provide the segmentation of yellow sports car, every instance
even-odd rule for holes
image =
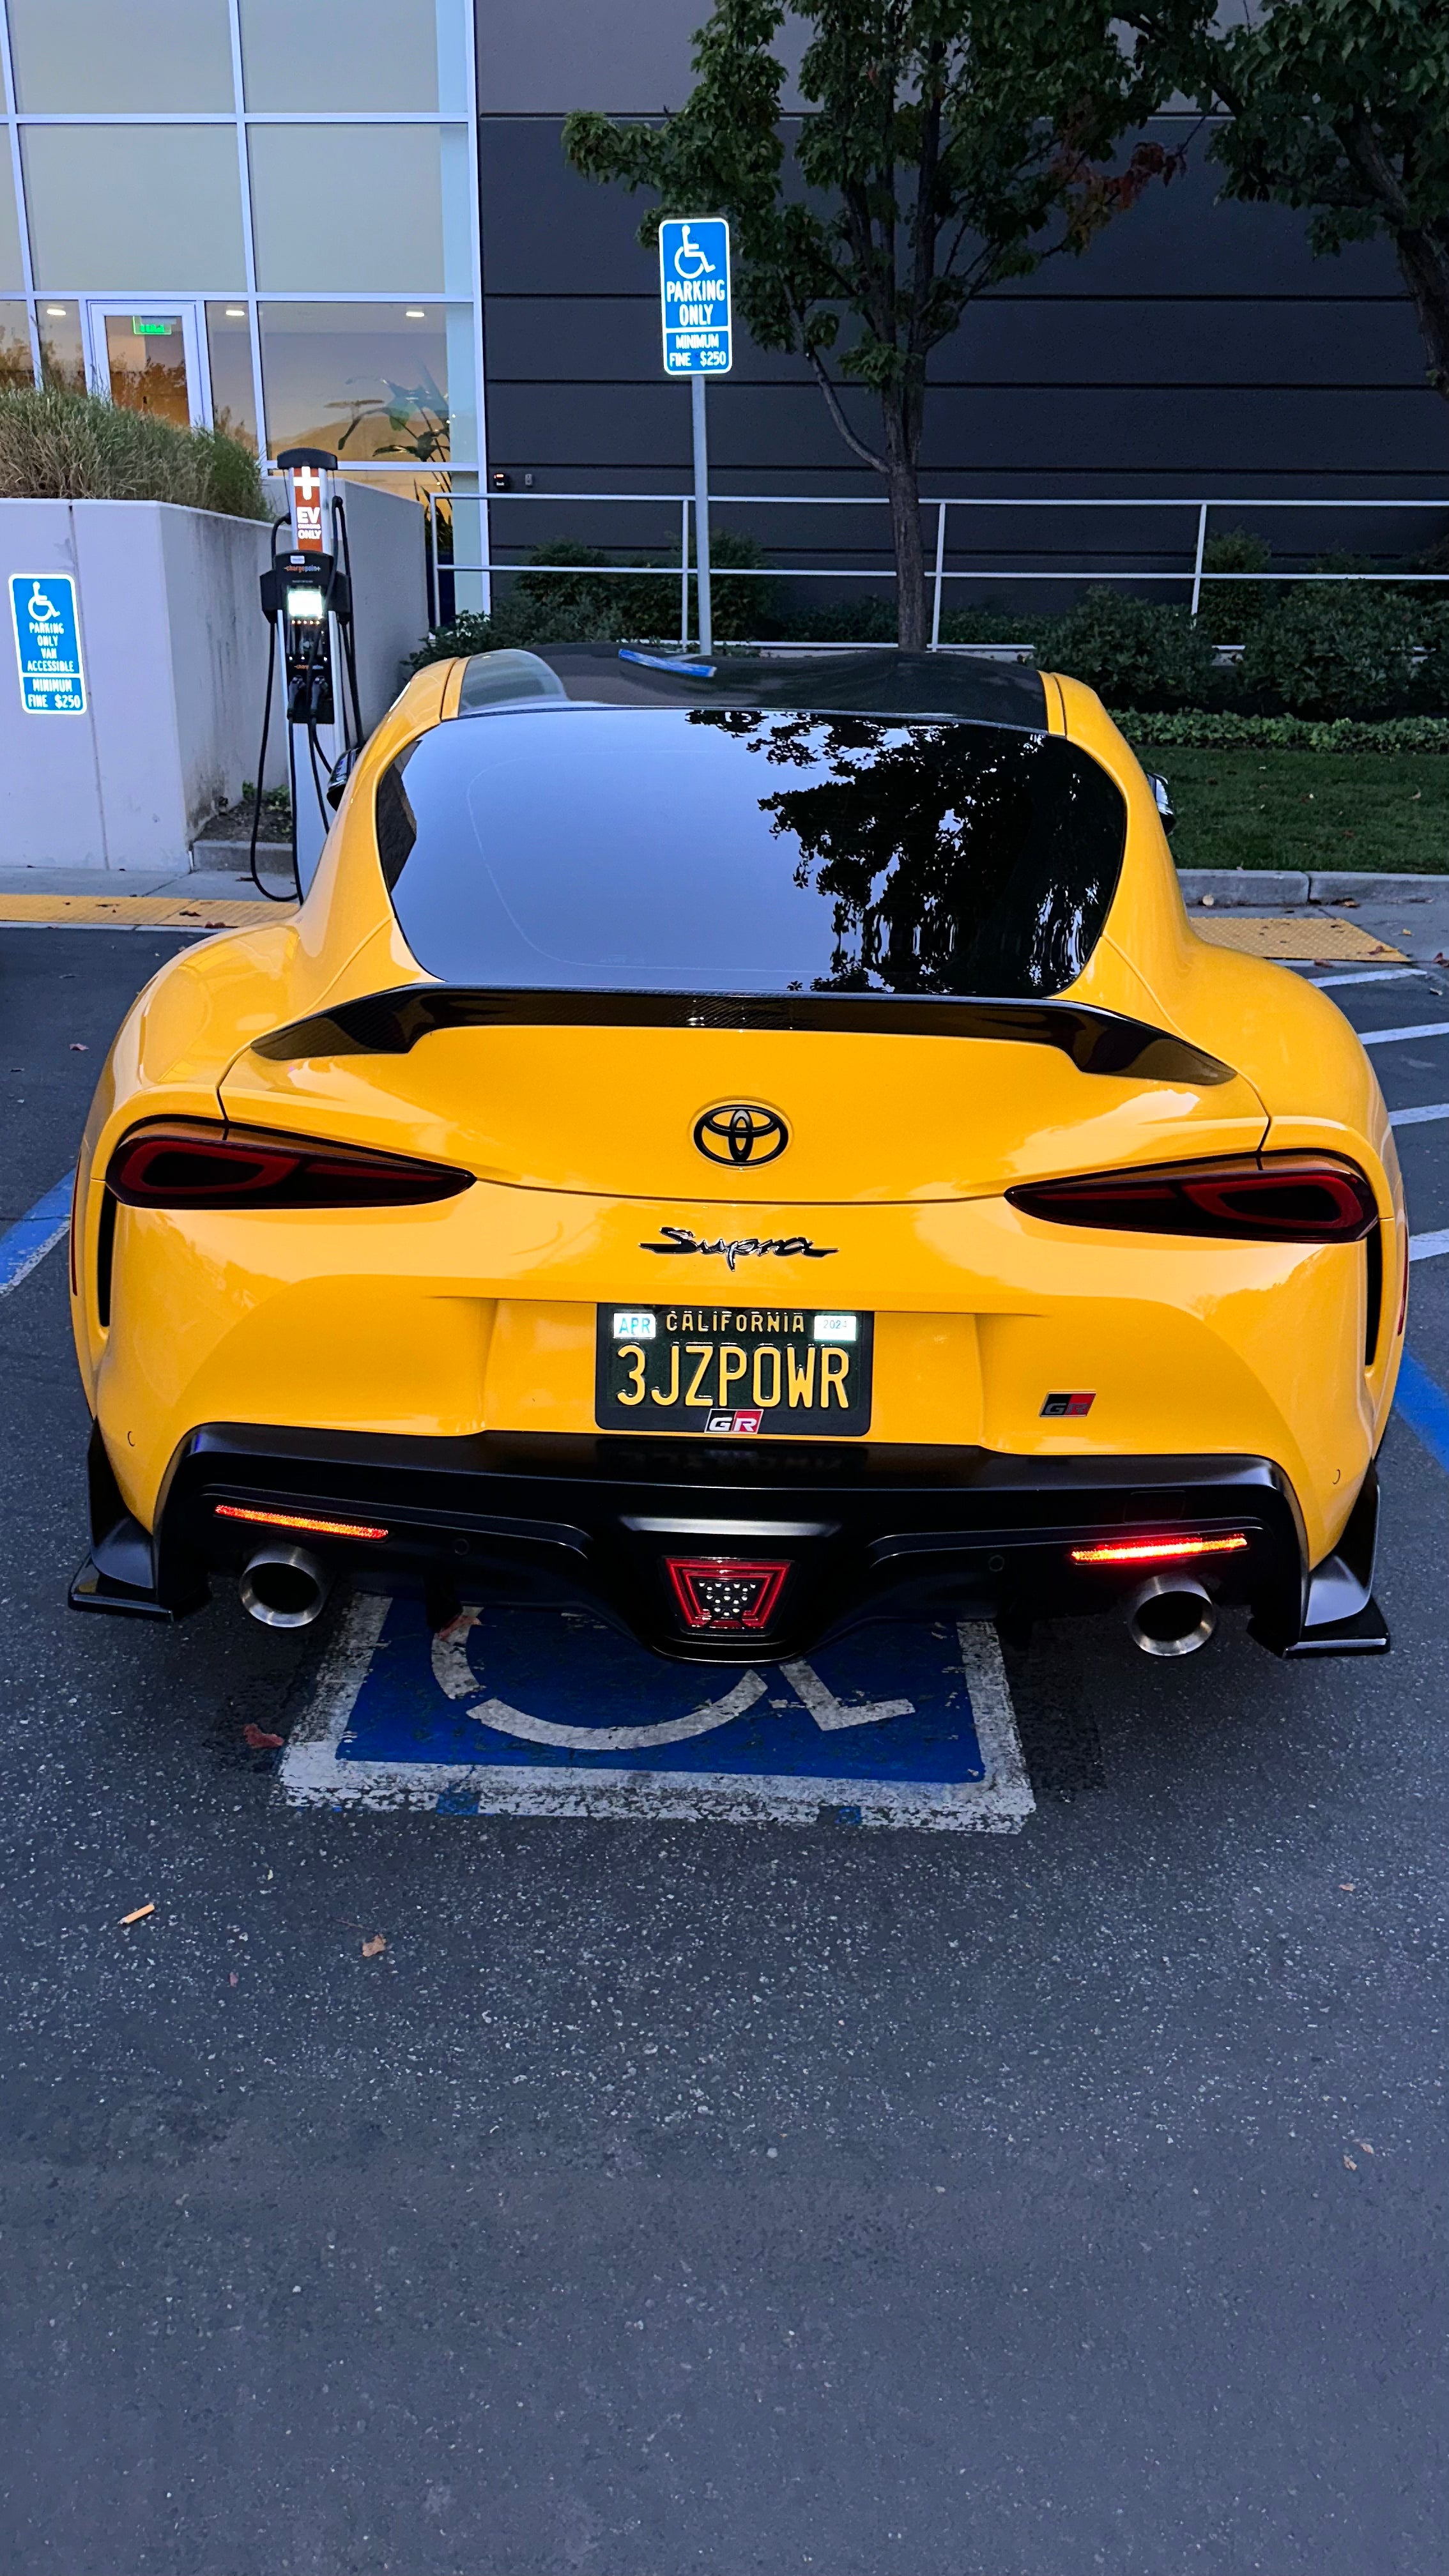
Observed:
[[[886,653],[689,663],[604,647],[487,654],[422,670],[358,757],[301,912],[190,947],[141,994],[111,1050],[83,1139],[71,1249],[76,1343],[91,1408],[91,1549],[71,1595],[85,1609],[177,1618],[228,1577],[259,1618],[305,1625],[340,1570],[383,1589],[420,1584],[439,1624],[464,1596],[589,1607],[669,1656],[762,1663],[877,1617],[1031,1616],[1123,1607],[1147,1651],[1191,1652],[1232,1604],[1279,1654],[1376,1650],[1389,1642],[1372,1594],[1376,1476],[1404,1327],[1408,1239],[1393,1140],[1369,1061],[1333,1003],[1293,974],[1198,939],[1186,921],[1153,783],[1087,688],[1024,668]]]

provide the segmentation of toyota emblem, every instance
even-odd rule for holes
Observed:
[[[783,1153],[790,1139],[785,1122],[774,1112],[755,1104],[727,1103],[714,1106],[702,1113],[693,1127],[693,1141],[700,1152],[713,1162],[739,1168],[769,1163]]]

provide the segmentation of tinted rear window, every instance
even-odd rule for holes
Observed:
[[[1100,766],[1065,740],[985,725],[703,709],[634,710],[565,705],[451,721],[429,732],[382,777],[376,798],[379,851],[400,928],[420,966],[451,984],[543,989],[759,993],[824,992],[1034,996],[1058,993],[1082,972],[1104,924],[1120,871],[1127,819],[1122,795]]]

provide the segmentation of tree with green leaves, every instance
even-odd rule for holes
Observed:
[[[1262,0],[1251,22],[1218,30],[1210,0],[1161,0],[1158,7],[1121,13],[1159,59],[1176,59],[1182,85],[1207,110],[1225,114],[1209,149],[1227,172],[1226,194],[1251,202],[1275,201],[1310,212],[1310,242],[1318,252],[1337,253],[1348,243],[1382,235],[1390,241],[1417,314],[1432,388],[1449,401],[1449,9],[1444,0]]]
[[[1155,178],[1172,175],[1175,157],[1144,141],[1122,159],[1118,147],[1161,102],[1165,82],[1151,38],[1126,47],[1106,0],[800,0],[718,0],[694,44],[695,87],[682,109],[653,122],[620,122],[589,112],[566,120],[563,149],[582,175],[656,195],[639,237],[652,244],[662,216],[721,212],[732,219],[738,305],[758,345],[804,354],[848,449],[883,478],[889,494],[902,645],[918,649],[928,637],[918,467],[931,352],[955,331],[972,299],[1064,252],[1078,253]],[[806,20],[812,32],[797,76],[806,111],[788,120],[782,105],[786,71],[775,46],[787,17]],[[844,383],[867,388],[879,404],[879,443],[861,435],[841,398]]]

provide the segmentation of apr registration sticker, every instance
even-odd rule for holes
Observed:
[[[596,1422],[606,1429],[733,1436],[859,1437],[870,1428],[873,1316],[857,1312],[706,1304],[598,1309],[596,1344]]]

